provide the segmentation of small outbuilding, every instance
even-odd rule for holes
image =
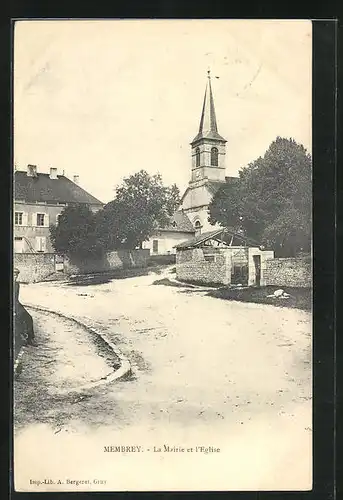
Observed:
[[[175,254],[177,245],[195,236],[195,230],[186,213],[181,210],[177,210],[172,216],[169,223],[166,227],[157,229],[154,235],[148,240],[143,243],[143,249],[149,249],[152,256],[161,255],[168,255]]]
[[[187,282],[194,282],[208,284],[219,284],[228,285],[232,284],[246,286],[265,286],[266,282],[264,274],[266,267],[266,260],[274,258],[274,251],[266,250],[256,241],[230,228],[221,228],[200,235],[176,246],[176,271],[177,279]]]

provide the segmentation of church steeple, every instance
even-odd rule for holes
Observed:
[[[226,141],[223,137],[219,135],[218,130],[215,109],[213,96],[211,84],[211,79],[210,70],[208,70],[208,78],[204,98],[201,117],[200,122],[199,130],[197,136],[193,140],[191,144],[199,140],[204,138],[217,140]]]
[[[198,133],[191,143],[192,151],[192,166],[191,183],[206,179],[222,182],[225,182],[225,145],[227,141],[218,133],[218,129],[215,110],[214,101],[211,84],[211,77],[210,72],[208,69],[207,82]]]

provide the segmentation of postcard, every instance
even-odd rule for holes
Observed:
[[[14,23],[13,98],[14,184],[13,188],[14,392],[13,427],[14,487],[17,492],[152,491],[304,491],[312,489],[312,68],[312,26],[309,20],[156,20],[19,20]]]

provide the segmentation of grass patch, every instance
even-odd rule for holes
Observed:
[[[259,288],[257,287],[238,288],[222,287],[218,289],[209,291],[206,295],[225,300],[231,300],[244,302],[248,302],[273,305],[279,307],[287,307],[301,309],[306,311],[310,311],[312,306],[312,296],[311,289],[305,288],[282,287],[283,290],[291,296],[287,299],[267,297],[275,292],[274,291],[281,288],[276,286],[267,286]]]
[[[222,283],[212,282],[204,282],[200,280],[182,280],[182,282],[191,286],[199,287],[197,286],[199,286],[207,288],[212,288],[217,289],[222,287],[223,285]]]
[[[184,283],[180,283],[172,281],[171,281],[167,278],[162,278],[164,279],[156,280],[151,284],[156,285],[162,285],[175,287],[182,288],[189,288],[189,286],[188,285]]]

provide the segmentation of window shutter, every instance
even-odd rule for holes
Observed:
[[[23,226],[27,226],[28,224],[28,213],[24,212],[23,211],[22,218],[22,224]]]
[[[46,237],[41,237],[41,251],[46,252]]]
[[[44,227],[49,227],[49,214],[44,214]]]
[[[41,247],[40,249],[41,246],[40,241],[41,243],[41,239],[40,237],[36,237],[35,240],[35,249],[36,251],[40,251]]]
[[[37,213],[35,212],[34,211],[31,215],[31,225],[33,226],[37,226]]]

